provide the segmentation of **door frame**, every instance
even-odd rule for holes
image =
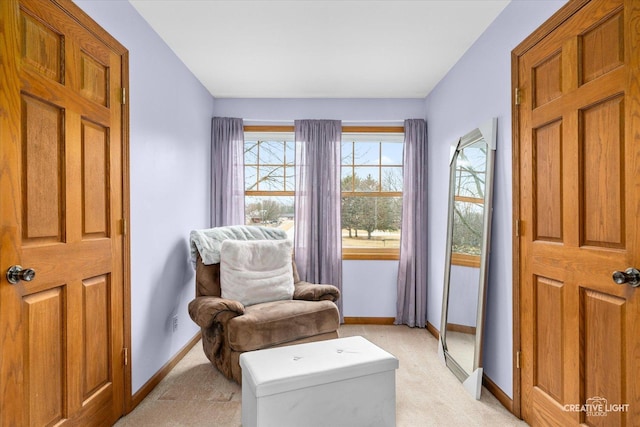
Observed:
[[[513,384],[513,395],[511,412],[517,417],[522,418],[521,397],[521,373],[520,369],[521,333],[520,298],[521,293],[520,272],[520,170],[520,143],[519,124],[520,120],[519,109],[519,97],[528,95],[518,93],[519,83],[519,72],[520,58],[538,43],[566,21],[583,7],[591,0],[570,0],[517,46],[511,51],[512,134],[512,248],[512,279],[513,283],[512,292],[513,345],[512,358]]]
[[[122,416],[132,411],[134,407],[132,396],[131,338],[131,271],[130,264],[131,249],[129,228],[130,220],[130,157],[129,104],[128,100],[129,86],[129,50],[103,28],[92,18],[71,0],[49,0],[54,4],[69,15],[73,17],[78,24],[87,30],[121,58],[121,72],[122,100],[121,110],[122,170],[122,229],[123,239],[122,262],[123,270],[122,274],[123,282],[123,349],[122,354],[124,366],[123,370],[124,374],[123,384],[124,404]],[[119,90],[119,88],[112,88],[112,90]]]

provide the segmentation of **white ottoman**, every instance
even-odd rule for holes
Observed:
[[[361,337],[357,336],[242,353],[239,361],[242,368],[242,427],[329,426],[333,427],[382,426],[395,426],[395,371],[398,367],[398,361],[394,356]]]

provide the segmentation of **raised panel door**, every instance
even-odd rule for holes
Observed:
[[[640,157],[640,95],[638,57],[640,10],[638,2],[623,0],[592,0],[584,3],[575,13],[518,58],[518,86],[522,96],[518,114],[519,219],[522,225],[519,240],[519,292],[521,355],[521,410],[523,418],[532,425],[585,425],[604,426],[633,425],[640,417],[640,391],[636,383],[640,373],[640,288],[614,284],[612,272],[640,265],[640,176],[638,164]]]
[[[125,50],[102,32],[96,32],[94,24],[70,1],[4,0],[0,2],[0,56],[0,137],[3,141],[0,156],[1,225],[0,282],[0,347],[0,425],[40,426],[49,425],[110,425],[123,414],[125,379],[123,362],[125,294],[124,290],[125,238],[119,225],[124,218],[125,183],[123,179],[125,146],[121,94]],[[16,263],[34,269],[36,273],[34,280],[9,284],[3,272]]]

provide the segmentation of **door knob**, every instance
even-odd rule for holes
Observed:
[[[14,265],[8,269],[6,275],[8,282],[12,284],[16,284],[22,280],[29,282],[34,279],[36,274],[35,270],[30,268],[24,269],[19,265]]]
[[[612,276],[614,282],[621,285],[626,283],[633,287],[640,287],[640,271],[634,268],[629,268],[623,272],[621,271],[615,271]]]

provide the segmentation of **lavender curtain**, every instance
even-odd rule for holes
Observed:
[[[212,121],[212,141],[211,158],[212,172],[211,190],[212,194],[211,203],[211,227],[230,225],[241,225],[245,224],[244,203],[244,140],[243,119],[214,117]]]
[[[427,135],[426,122],[422,119],[405,120],[404,127],[405,136],[404,145],[402,221],[400,247],[400,258],[398,276],[396,324],[405,324],[412,327],[426,327],[427,281]]]
[[[342,127],[340,121],[330,120],[295,120],[296,160],[295,224],[294,235],[294,249],[296,263],[301,279],[313,283],[325,283],[332,284],[342,290],[341,212],[341,190],[340,185],[341,169],[341,141]],[[342,299],[338,299],[338,306],[342,322]]]

